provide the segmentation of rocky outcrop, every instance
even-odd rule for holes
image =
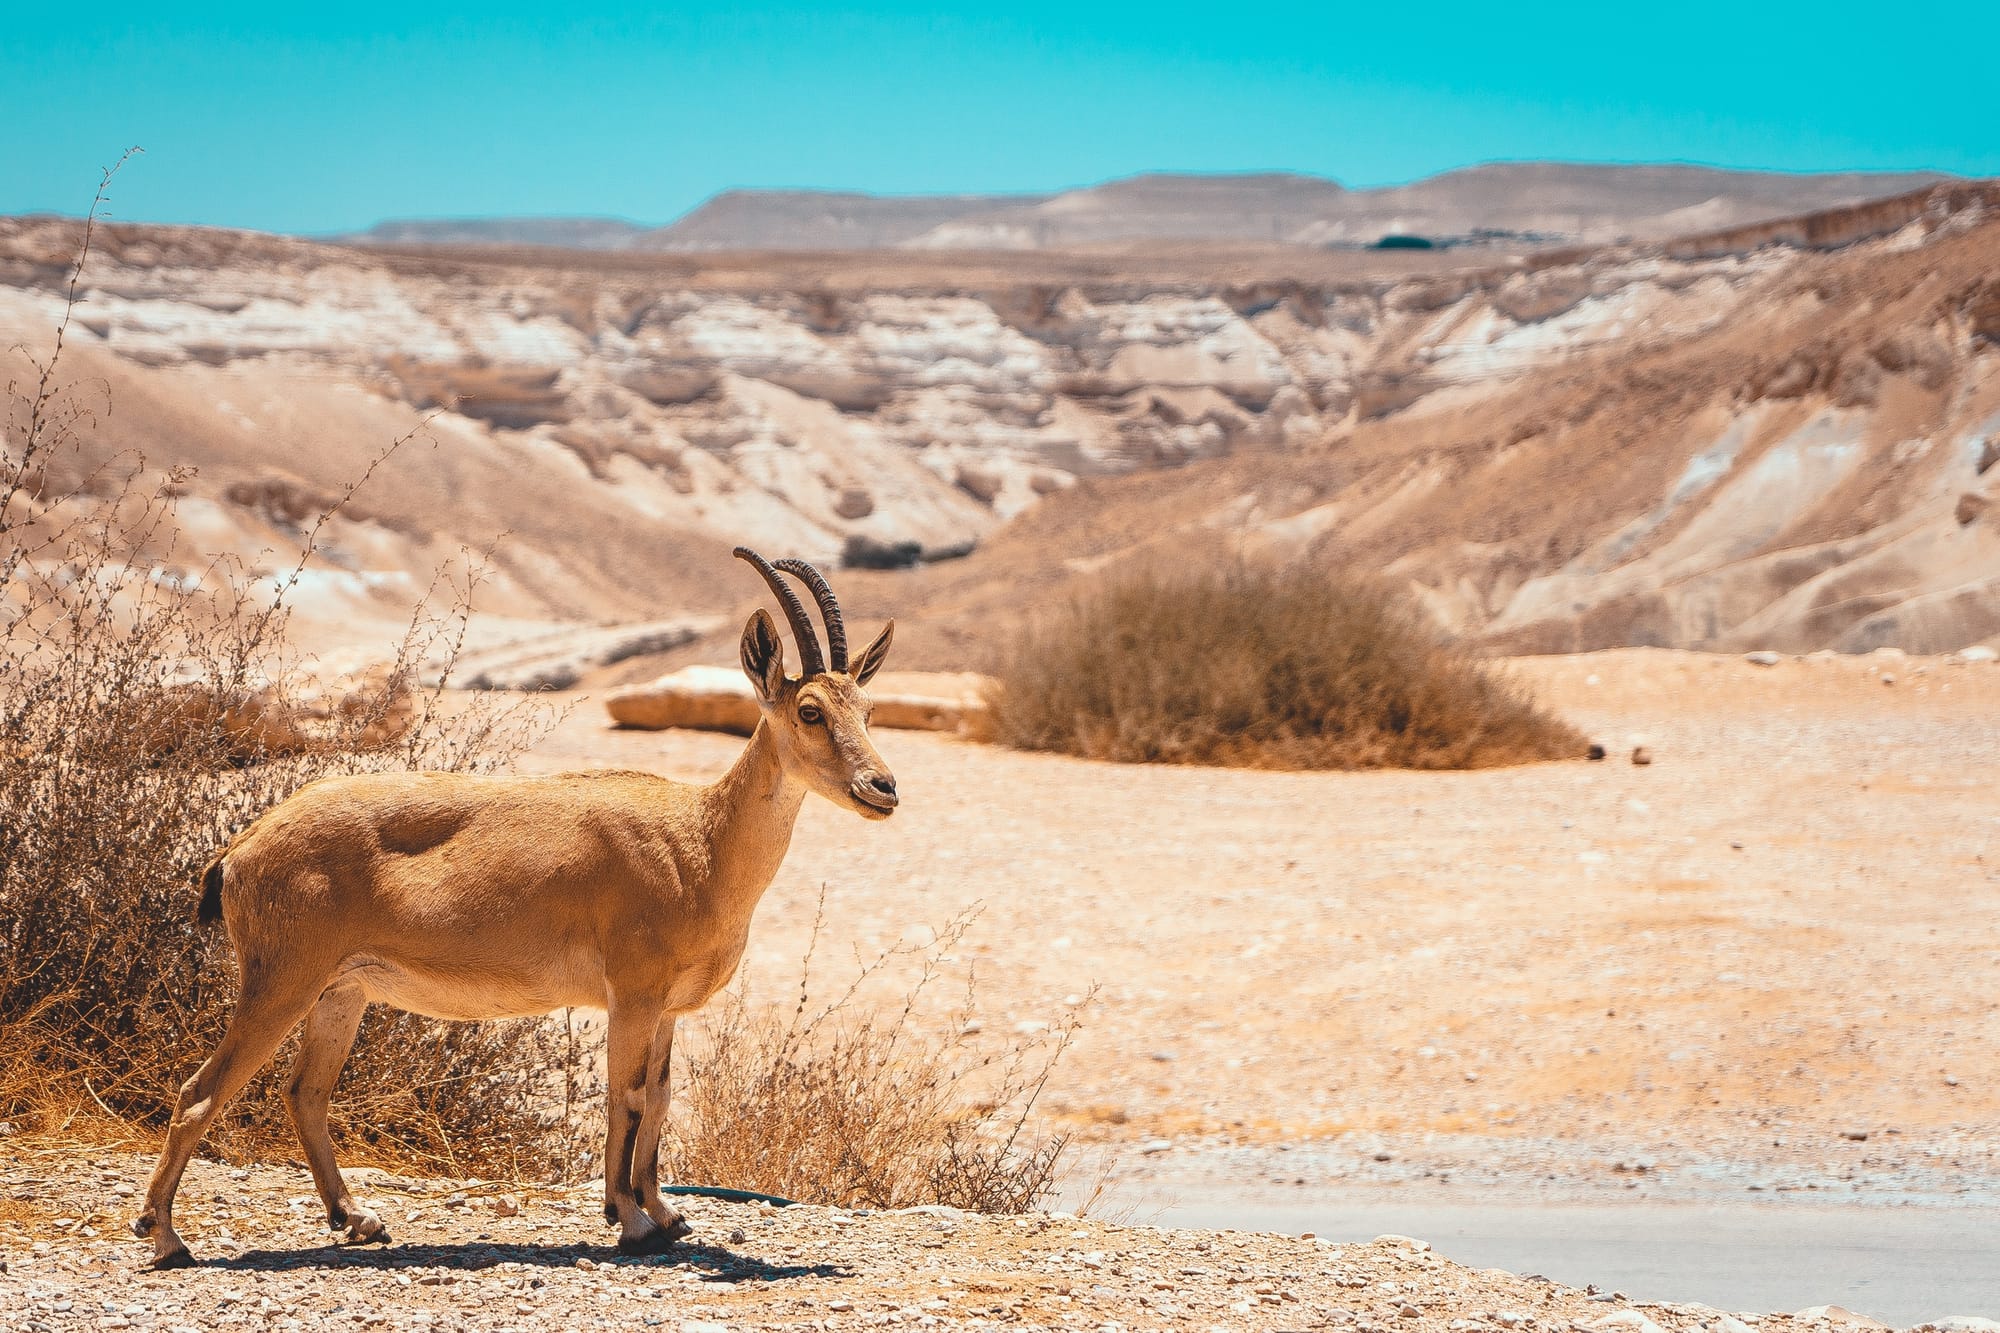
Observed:
[[[758,706],[745,677],[737,667],[689,666],[647,683],[623,687],[606,696],[606,709],[613,723],[621,727],[654,730],[673,728],[713,730],[749,735],[759,720]],[[872,680],[867,690],[873,709],[870,725],[882,728],[947,732],[971,739],[991,738],[989,701],[994,685],[990,678],[973,673],[885,672]]]
[[[560,690],[575,686],[588,672],[634,658],[672,651],[714,630],[721,622],[714,618],[682,617],[668,620],[614,626],[563,629],[461,655],[452,664],[451,683],[468,688],[519,691]]]
[[[365,654],[346,651],[311,661],[230,697],[205,680],[182,680],[168,686],[169,704],[159,745],[169,748],[187,733],[218,731],[239,759],[254,760],[333,749],[345,752],[385,749],[403,739],[416,721],[415,672],[407,663],[369,659]]]

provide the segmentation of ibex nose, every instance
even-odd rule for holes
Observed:
[[[898,804],[898,799],[895,779],[890,774],[882,773],[859,778],[852,788],[857,798],[867,805],[884,812],[895,809]]]

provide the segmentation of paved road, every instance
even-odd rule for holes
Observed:
[[[1174,1206],[1147,1220],[1163,1225],[1315,1233],[1336,1240],[1366,1240],[1390,1232],[1418,1237],[1454,1261],[1625,1292],[1635,1299],[1705,1303],[1729,1311],[1790,1312],[1818,1303],[1839,1305],[1901,1327],[1955,1314],[2000,1318],[2000,1210],[1898,1207],[1848,1208],[1673,1204],[1626,1206],[1540,1204],[1415,1206],[1387,1202],[1356,1205],[1194,1203]]]

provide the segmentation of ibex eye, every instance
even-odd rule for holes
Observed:
[[[802,705],[797,712],[801,721],[807,724],[817,724],[822,721],[823,715],[820,709],[811,705]]]

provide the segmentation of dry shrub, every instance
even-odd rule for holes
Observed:
[[[196,877],[231,834],[311,780],[335,774],[408,767],[480,772],[504,763],[541,722],[521,709],[446,708],[442,687],[414,691],[417,664],[450,672],[477,577],[471,570],[432,589],[443,613],[417,612],[374,689],[320,719],[313,744],[277,752],[239,724],[249,703],[280,713],[297,658],[285,646],[286,597],[345,495],[310,520],[303,551],[287,573],[259,579],[227,560],[189,558],[174,517],[185,474],[156,475],[134,456],[91,465],[85,445],[103,390],[64,384],[59,372],[67,311],[50,353],[9,385],[6,435],[0,438],[0,1119],[52,1133],[81,1117],[155,1128],[166,1124],[178,1087],[215,1045],[233,1003],[237,977],[225,935],[195,928]],[[467,1172],[543,1173],[575,1162],[570,1126],[548,1113],[550,1081],[580,1078],[589,1060],[546,1022],[456,1026],[377,1010],[363,1027],[336,1110],[336,1134],[379,1159]],[[283,1051],[210,1132],[212,1146],[247,1155],[292,1138],[276,1085],[289,1054]],[[80,276],[98,209],[94,205],[76,265]]]
[[[995,718],[1001,739],[1016,746],[1128,762],[1172,762],[1305,769],[1385,767],[1459,769],[1584,756],[1587,741],[1464,648],[1444,640],[1414,604],[1378,582],[1297,569],[1275,571],[1227,567],[1176,573],[1149,571],[1114,576],[1028,629],[1012,647],[1001,671]]]
[[[805,1202],[854,1207],[895,1208],[935,1203],[989,1213],[1027,1212],[1053,1191],[1067,1145],[1065,1136],[1031,1137],[1026,1128],[1033,1106],[1077,1028],[1076,1013],[1044,1032],[998,1045],[983,1042],[971,1015],[971,982],[959,1009],[938,1021],[922,1018],[924,999],[970,922],[961,916],[927,950],[891,949],[867,965],[836,1000],[815,1010],[809,997],[812,951],[808,949],[794,1005],[756,1005],[739,987],[721,996],[683,1030],[668,1151],[674,1179],[680,1183],[744,1188]],[[879,1012],[857,1004],[858,992],[890,962],[915,957],[920,973],[897,1008]]]

